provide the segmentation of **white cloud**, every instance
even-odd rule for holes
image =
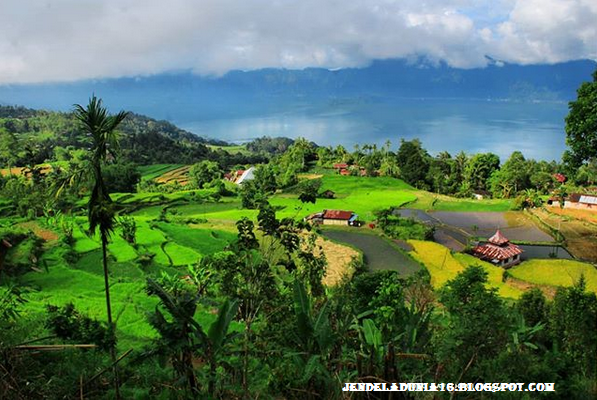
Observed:
[[[372,59],[425,56],[434,61],[442,60],[456,67],[472,67],[485,65],[484,54],[519,63],[552,62],[581,58],[597,58],[597,2],[593,0],[432,0],[426,1],[398,0],[200,0],[53,0],[25,2],[21,0],[1,0],[0,5],[0,83],[55,81],[152,74],[170,70],[190,69],[199,74],[221,74],[232,69],[252,69],[266,67],[302,68],[313,67],[336,68],[367,65]]]

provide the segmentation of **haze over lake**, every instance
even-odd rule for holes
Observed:
[[[427,150],[434,154],[445,150],[454,155],[463,149],[466,153],[491,152],[498,154],[504,161],[513,151],[520,150],[526,157],[545,160],[560,159],[565,147],[564,119],[568,112],[567,102],[526,102],[474,100],[385,99],[372,101],[349,100],[333,101],[322,104],[289,104],[285,106],[278,104],[275,111],[258,112],[248,115],[217,117],[188,122],[176,121],[179,126],[199,135],[234,142],[245,142],[261,136],[271,136],[304,137],[321,145],[343,145],[351,150],[355,144],[375,143],[381,146],[387,139],[397,148],[401,139],[419,138]]]

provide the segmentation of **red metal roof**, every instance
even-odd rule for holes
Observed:
[[[326,210],[323,215],[324,220],[325,219],[347,220],[351,218],[354,213],[352,211],[332,210]]]
[[[506,245],[499,246],[491,243],[487,243],[476,247],[473,250],[476,256],[484,259],[495,260],[504,260],[519,254],[523,252],[519,247],[513,244],[509,243]]]
[[[566,182],[567,178],[566,176],[560,173],[557,173],[552,176],[559,182],[562,183]]]
[[[343,168],[347,168],[348,166],[348,164],[346,163],[337,163],[333,165],[333,168],[339,169]]]
[[[501,233],[499,229],[498,229],[494,235],[490,238],[487,240],[491,243],[500,246],[509,242],[509,240]]]

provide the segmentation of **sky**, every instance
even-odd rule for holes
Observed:
[[[426,59],[432,63],[444,62],[457,68],[472,68],[486,66],[486,55],[506,62],[522,64],[554,63],[578,59],[597,59],[597,0],[244,0],[0,0],[0,84],[58,82],[129,76],[144,76],[180,70],[208,76],[220,76],[231,70],[247,70],[272,67],[295,69],[318,67],[330,69],[367,66],[372,60],[389,58]]]

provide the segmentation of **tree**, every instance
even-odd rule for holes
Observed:
[[[189,174],[193,183],[197,188],[202,189],[206,185],[214,180],[221,178],[222,172],[217,162],[206,160],[200,162],[193,165],[189,170]]]
[[[444,151],[438,154],[438,156],[432,159],[428,173],[428,177],[427,180],[431,183],[433,191],[442,194],[448,194],[453,193],[456,185],[455,185],[452,174],[454,170],[454,161],[449,153]]]
[[[566,142],[570,149],[569,160],[574,167],[578,167],[591,158],[597,157],[597,70],[592,74],[593,82],[584,82],[577,91],[577,100],[569,103],[569,113],[565,120],[566,122]]]
[[[322,179],[307,179],[299,182],[299,194],[298,199],[303,203],[309,202],[315,204],[318,194],[320,188],[322,184]]]
[[[136,191],[136,185],[141,181],[141,175],[134,164],[130,163],[113,163],[105,166],[103,170],[103,174],[107,189],[111,193],[118,192],[123,193],[132,193]]]
[[[240,191],[242,207],[249,209],[254,209],[258,208],[260,204],[266,201],[266,196],[257,186],[254,180],[244,181],[241,187]]]
[[[545,323],[547,318],[547,308],[546,299],[542,292],[538,288],[534,288],[523,293],[516,305],[518,310],[521,314],[528,325],[529,326],[533,326],[541,323]]]
[[[257,188],[258,188],[264,193],[272,193],[276,191],[277,187],[276,179],[276,175],[272,167],[268,164],[269,165],[261,165],[255,168],[254,173],[254,177],[253,181]]]
[[[493,193],[501,197],[508,198],[512,195],[526,189],[530,186],[530,171],[529,164],[520,151],[515,151],[506,162],[505,162],[500,170],[494,172],[491,178],[491,188]]]
[[[107,249],[109,238],[115,227],[115,215],[112,202],[102,174],[102,169],[109,155],[113,155],[118,148],[116,129],[121,122],[127,117],[128,113],[122,111],[113,116],[108,115],[107,109],[102,106],[102,101],[93,96],[86,108],[77,104],[74,111],[75,117],[81,124],[85,133],[89,135],[91,140],[91,161],[90,166],[92,174],[92,188],[88,203],[88,211],[89,231],[92,235],[99,229],[102,247],[102,254],[108,325],[112,335],[115,333],[112,318],[109,283],[109,274],[107,260]],[[110,350],[112,361],[116,362],[115,345]],[[118,396],[118,379],[115,380],[117,398]]]
[[[425,180],[429,169],[428,154],[422,147],[421,142],[417,139],[409,141],[402,140],[400,147],[397,154],[397,162],[400,169],[401,177],[407,182],[420,188],[424,188],[426,184]]]
[[[468,186],[472,190],[484,190],[488,189],[488,181],[493,172],[499,168],[500,161],[498,156],[492,153],[483,153],[481,154],[476,154],[467,162],[464,174],[464,179]]]
[[[0,128],[0,165],[5,165],[9,169],[14,166],[18,157],[17,155],[18,143],[16,136],[12,133],[3,128]],[[12,174],[12,170],[10,170],[10,174]]]
[[[443,336],[439,339],[438,358],[445,366],[448,379],[470,382],[478,379],[483,380],[482,369],[476,368],[481,360],[488,359],[497,355],[507,342],[507,314],[503,303],[497,294],[495,289],[486,289],[487,274],[481,266],[469,266],[455,278],[447,283],[440,293],[440,300],[449,314],[448,327]]]
[[[575,364],[580,370],[582,374],[595,374],[597,347],[597,297],[594,293],[586,291],[586,284],[583,275],[573,287],[565,288],[559,288],[554,298],[550,318],[551,331],[553,339],[558,346]]]

